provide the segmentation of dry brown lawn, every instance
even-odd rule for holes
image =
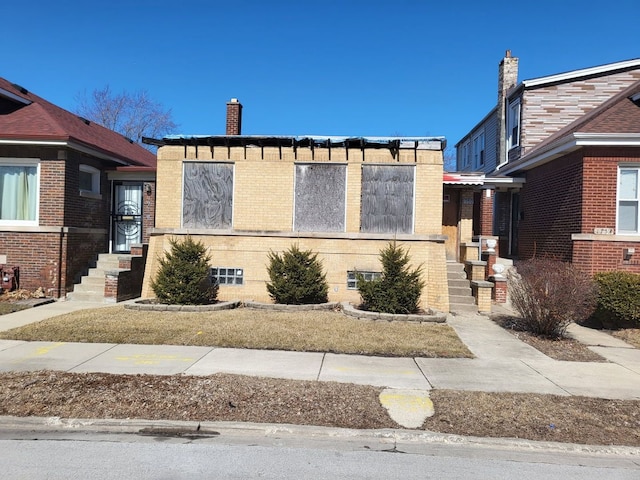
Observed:
[[[77,374],[60,372],[0,372],[0,415],[81,418],[116,418],[209,421],[228,421],[312,425],[365,429],[399,428],[379,402],[380,388],[331,382],[307,382],[220,374],[200,377],[189,376],[119,375],[96,373]],[[441,324],[413,324],[361,321],[333,312],[284,313],[243,309],[205,314],[131,311],[118,306],[74,313],[0,334],[0,338],[59,341],[88,341],[114,343],[165,343],[185,345],[210,345],[393,355],[442,356],[471,356],[451,328]],[[422,425],[422,429],[451,434],[578,443],[583,444],[640,446],[640,401],[529,394],[435,390],[430,393],[437,412]],[[553,358],[587,361],[581,345],[536,338],[517,332],[519,337]]]
[[[21,373],[0,373],[0,415],[77,418],[139,419],[193,421],[230,421],[324,426],[363,429],[400,428],[390,417],[378,400],[382,389],[377,387],[329,382],[283,380],[220,374],[198,377],[190,376],[118,375],[99,373],[78,374],[46,371]],[[615,445],[640,446],[640,402],[550,395],[434,390],[431,394],[436,413],[420,427],[428,431],[484,437],[514,438],[598,445]]]
[[[120,306],[74,312],[5,332],[0,332],[0,338],[31,341],[76,342],[185,345],[341,353],[379,356],[469,358],[473,356],[451,327],[445,324],[359,320],[335,311],[284,312],[243,308],[202,313],[128,310]]]

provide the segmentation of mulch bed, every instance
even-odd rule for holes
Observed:
[[[590,362],[606,362],[606,359],[592,351],[585,345],[578,341],[570,338],[555,338],[536,335],[530,332],[524,330],[518,317],[501,315],[492,317],[495,322],[520,340],[535,348],[551,358],[561,361]]]

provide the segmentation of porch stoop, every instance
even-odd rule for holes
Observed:
[[[105,297],[105,292],[106,276],[107,272],[112,273],[126,272],[128,269],[119,268],[121,258],[129,258],[133,255],[121,254],[113,254],[101,253],[98,257],[95,267],[89,269],[87,275],[83,276],[79,284],[74,285],[74,290],[66,295],[68,300],[84,301],[103,302],[107,303],[116,301],[116,298],[109,298]]]
[[[447,261],[447,273],[449,300],[451,313],[478,313],[478,309],[472,291],[471,285],[466,273],[464,265],[456,262]]]

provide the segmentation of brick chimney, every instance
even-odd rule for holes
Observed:
[[[506,95],[507,91],[516,85],[518,81],[518,58],[512,56],[511,50],[506,50],[505,56],[499,64],[498,81],[498,94],[497,113],[498,117],[497,128],[497,138],[500,140],[496,143],[497,153],[496,151],[497,166],[506,161],[507,157],[506,150]]]
[[[235,135],[241,135],[242,107],[237,98],[232,98],[227,104],[226,129],[226,136]]]

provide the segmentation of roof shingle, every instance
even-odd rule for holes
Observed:
[[[130,165],[156,167],[156,156],[141,146],[117,133],[93,122],[88,122],[74,114],[53,104],[34,94],[18,87],[5,79],[0,78],[0,89],[6,91],[31,103],[22,106],[12,111],[0,115],[0,139],[7,140],[16,140],[39,141],[54,140],[75,142],[101,153],[118,159]]]

